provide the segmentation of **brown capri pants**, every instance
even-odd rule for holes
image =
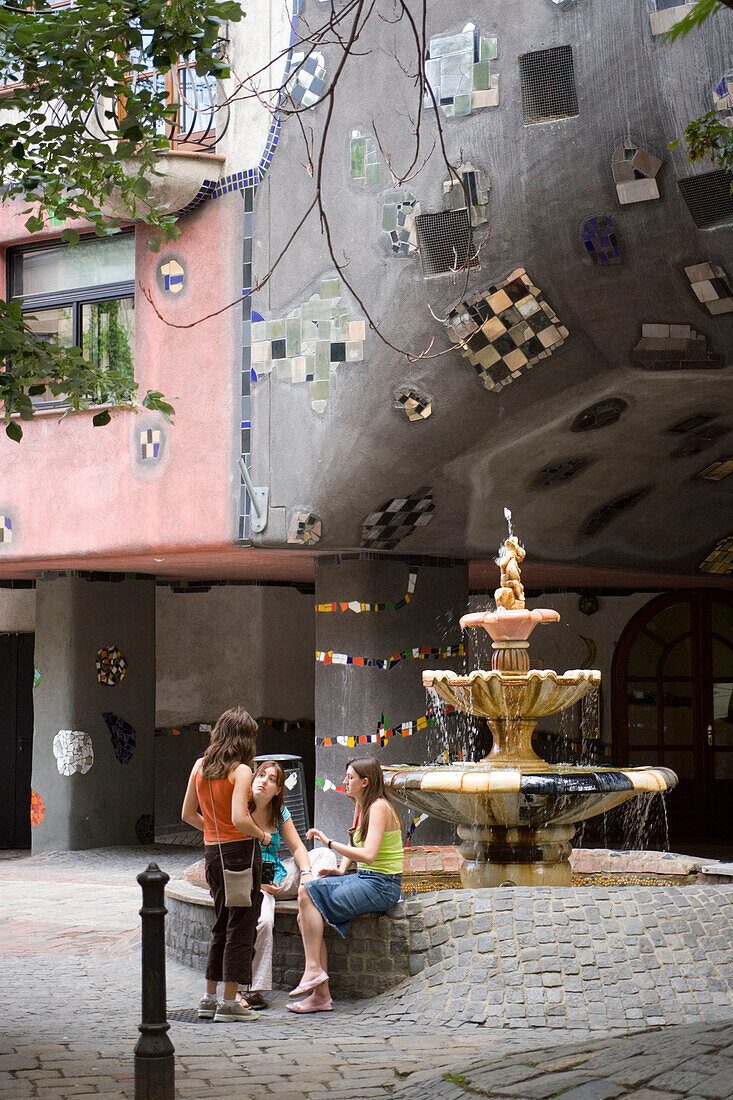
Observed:
[[[205,877],[214,901],[215,921],[212,931],[205,976],[208,981],[234,982],[247,986],[251,981],[256,929],[261,907],[261,876],[262,864],[260,843],[253,839],[221,844],[227,870],[246,870],[252,861],[253,874],[252,906],[228,908],[225,903],[225,894],[221,860],[217,846],[205,845]]]

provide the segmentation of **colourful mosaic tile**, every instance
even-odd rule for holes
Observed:
[[[443,189],[447,209],[469,208],[470,213],[470,221],[473,226],[484,224],[488,219],[488,207],[490,183],[486,173],[472,164],[465,163],[458,166],[456,173],[443,183]]]
[[[417,571],[409,572],[407,590],[403,597],[396,601],[373,603],[368,603],[357,601],[337,601],[314,605],[317,613],[351,612],[356,614],[381,612],[399,610],[408,605],[411,601],[414,593],[417,580]]]
[[[351,665],[358,667],[374,667],[388,671],[405,660],[411,660],[440,659],[465,655],[465,647],[461,644],[451,646],[439,647],[419,647],[403,650],[384,658],[372,658],[361,656],[356,656],[330,651],[315,651],[315,660],[322,664]]]
[[[138,842],[144,845],[150,845],[154,843],[155,839],[154,815],[150,814],[143,814],[138,819],[135,826],[135,832]]]
[[[0,515],[0,543],[8,544],[13,542],[12,522],[11,517],[7,515]]]
[[[36,688],[40,683],[42,678],[42,674],[41,670],[38,665],[34,663],[33,680],[33,688]]]
[[[703,263],[685,268],[685,273],[691,285],[692,290],[699,302],[703,303],[712,315],[719,315],[733,312],[733,291],[724,268],[708,263]]]
[[[140,452],[140,457],[142,461],[155,460],[159,457],[162,444],[162,430],[154,429],[141,430],[139,434]]]
[[[322,533],[322,521],[315,513],[303,512],[295,512],[290,520],[286,538],[287,543],[302,544],[308,545],[316,543],[320,540]]]
[[[661,196],[655,178],[662,164],[662,160],[646,150],[629,138],[619,144],[614,150],[611,160],[612,173],[620,205],[657,199]]]
[[[733,68],[723,76],[714,90],[713,95],[714,95],[715,107],[719,114],[720,121],[727,127],[733,127]]]
[[[596,215],[587,218],[583,225],[582,232],[582,240],[585,248],[594,262],[600,266],[606,266],[621,263],[621,251],[617,232],[610,215]]]
[[[255,322],[251,325],[251,363],[258,375],[275,372],[275,377],[295,383],[308,383],[312,408],[318,412],[323,412],[336,382],[337,370],[340,365],[362,361],[365,336],[365,320],[349,320],[347,307],[341,304],[341,284],[338,278],[322,279],[319,292],[311,297],[304,305],[297,307],[284,319]]]
[[[510,384],[541,360],[548,357],[563,344],[568,335],[568,329],[560,323],[551,306],[543,299],[541,291],[533,285],[524,268],[512,272],[506,280],[470,297],[451,311],[446,322],[449,337],[454,344],[462,345],[459,352],[475,369],[481,382],[487,389],[497,391]]]
[[[415,219],[420,214],[420,206],[415,196],[406,190],[396,189],[385,193],[382,199],[381,218],[381,234],[378,243],[385,253],[401,256],[416,255],[418,248]]]
[[[647,323],[642,325],[642,336],[633,349],[631,355],[632,363],[649,370],[681,370],[704,369],[724,366],[723,357],[708,349],[706,334],[698,333],[691,325]]]
[[[52,747],[59,773],[66,776],[70,776],[75,773],[86,774],[92,767],[94,760],[94,753],[91,738],[86,732],[71,730],[60,730],[54,738]]]
[[[115,686],[119,684],[126,674],[127,668],[127,662],[118,648],[113,645],[108,645],[98,651],[96,661],[97,678],[100,683],[109,686]]]
[[[395,407],[402,409],[410,422],[414,422],[427,419],[432,413],[432,398],[419,393],[409,387],[403,387],[394,391]]]
[[[117,760],[122,764],[129,763],[134,753],[136,745],[136,736],[135,731],[131,725],[111,712],[103,712],[102,716],[109,729],[113,751]]]
[[[356,129],[351,132],[350,145],[350,177],[353,183],[363,189],[369,186],[379,184],[381,177],[381,168],[378,148],[374,139],[360,130]]]
[[[499,105],[498,73],[491,73],[491,62],[497,58],[497,37],[481,37],[476,27],[469,22],[459,34],[431,37],[425,65],[425,77],[441,110],[446,117],[466,116],[473,110]],[[433,98],[427,89],[424,98],[424,107],[429,108],[433,106]]]
[[[164,291],[174,294],[178,294],[183,288],[184,282],[184,269],[176,260],[170,260],[160,266],[160,273],[163,278]]]
[[[364,744],[376,744],[383,745],[389,740],[395,737],[410,737],[434,724],[438,720],[431,706],[425,715],[421,716],[415,720],[404,722],[394,728],[386,729],[384,723],[384,714],[380,717],[376,734],[349,735],[321,738],[315,738],[315,744],[320,747],[330,747],[337,745],[351,748]],[[441,715],[454,713],[457,709],[449,704],[440,706]]]
[[[318,103],[326,87],[326,79],[327,75],[324,55],[315,51],[309,54],[298,52],[292,54],[289,63],[287,82],[287,90],[294,103],[305,108],[311,107]]]
[[[719,541],[713,550],[701,563],[699,567],[701,572],[725,575],[733,572],[733,535]]]
[[[30,816],[30,822],[32,827],[38,826],[43,820],[45,816],[45,806],[43,800],[39,794],[31,789]]]
[[[435,507],[431,488],[423,487],[404,498],[394,498],[386,501],[365,519],[362,529],[362,538],[361,545],[365,548],[389,550],[394,548],[418,528],[424,526],[432,520]]]
[[[647,9],[649,13],[652,35],[656,36],[666,34],[674,25],[688,14],[696,0],[688,0],[682,3],[675,4],[673,0],[647,0]]]

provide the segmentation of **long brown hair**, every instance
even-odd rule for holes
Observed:
[[[258,729],[257,723],[243,706],[237,706],[226,711],[220,716],[210,735],[210,742],[203,757],[200,773],[205,780],[227,778],[233,769],[241,763],[253,767]]]
[[[270,831],[277,828],[282,822],[282,810],[285,798],[284,790],[285,774],[279,763],[273,760],[265,760],[259,764],[254,774],[253,781],[260,774],[271,768],[275,770],[278,787],[278,791],[272,798],[269,804],[270,817],[269,821]],[[255,807],[254,799],[251,795],[249,803],[250,814],[254,811]]]
[[[368,780],[363,803],[358,823],[358,831],[362,841],[366,840],[369,824],[370,810],[375,801],[379,799],[384,799],[392,809],[399,822],[399,817],[394,799],[386,789],[380,763],[377,758],[368,757],[348,760],[346,767],[351,766],[360,777]]]

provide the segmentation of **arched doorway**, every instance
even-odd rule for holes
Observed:
[[[662,765],[672,768],[679,777],[679,787],[667,799],[671,838],[730,838],[733,818],[733,594],[705,590],[667,593],[644,606],[629,623],[617,646],[613,664],[613,748],[616,761],[622,765]]]

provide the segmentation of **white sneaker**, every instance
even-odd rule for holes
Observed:
[[[215,1022],[248,1022],[258,1019],[258,1014],[250,1009],[245,1007],[238,1002],[230,1003],[220,1002],[216,1004],[216,1009],[213,1018]]]
[[[212,1019],[214,1018],[217,1006],[217,999],[215,995],[207,995],[200,1000],[198,1007],[198,1017],[201,1019]]]

